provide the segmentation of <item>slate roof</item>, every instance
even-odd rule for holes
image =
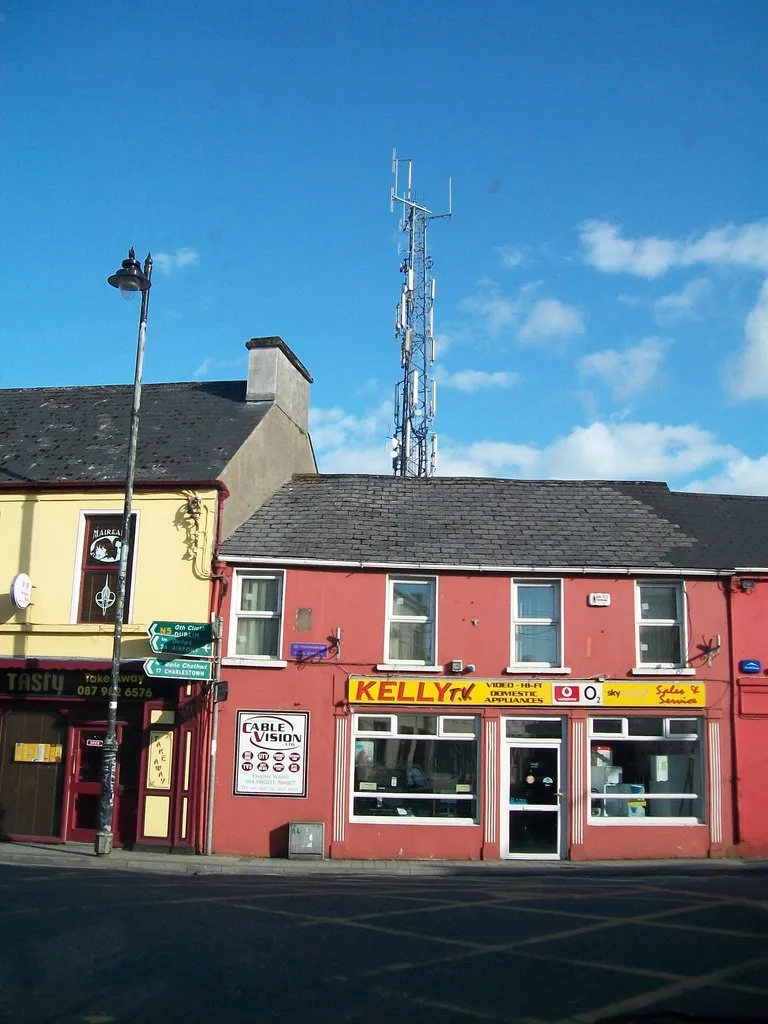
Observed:
[[[226,558],[305,559],[327,562],[377,563],[395,566],[534,567],[583,568],[709,569],[768,565],[768,499],[673,492],[663,483],[592,481],[534,481],[476,478],[435,478],[427,480],[361,475],[294,476],[228,538],[222,549]]]
[[[100,386],[0,390],[0,483],[31,483],[119,481],[125,478],[133,385],[108,385]],[[215,480],[272,405],[268,402],[245,403],[246,381],[145,384],[142,391],[136,482]]]

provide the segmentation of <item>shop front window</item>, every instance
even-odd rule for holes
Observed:
[[[702,718],[666,718],[651,716],[633,716],[617,718],[593,718],[590,722],[590,758],[591,818],[608,820],[623,824],[666,820],[690,823],[703,821]]]
[[[411,714],[355,716],[352,814],[353,820],[390,818],[399,821],[455,820],[465,822],[477,822],[478,806],[478,740],[477,719],[473,717]]]

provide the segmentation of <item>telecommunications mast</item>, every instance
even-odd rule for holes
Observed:
[[[447,214],[436,214],[414,200],[412,190],[412,159],[399,158],[393,150],[394,187],[391,192],[391,212],[398,201],[402,206],[401,230],[408,233],[407,246],[400,245],[402,284],[400,299],[395,314],[395,335],[400,344],[402,373],[395,391],[393,451],[392,455],[394,476],[427,478],[435,474],[437,459],[437,436],[430,431],[436,410],[436,383],[430,372],[435,358],[435,345],[433,329],[433,309],[435,294],[435,280],[431,273],[433,262],[427,248],[427,227],[430,220],[452,217],[451,183],[449,178],[449,201]],[[407,169],[407,185],[402,195],[397,191],[401,164]]]

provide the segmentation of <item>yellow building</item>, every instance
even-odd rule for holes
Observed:
[[[0,390],[4,427],[0,449],[0,835],[18,840],[92,841],[95,833],[112,648],[117,569],[122,543],[122,507],[131,388],[126,386]],[[280,338],[251,339],[247,380],[144,386],[131,527],[118,711],[118,772],[114,830],[116,843],[128,846],[195,849],[200,846],[204,781],[199,775],[207,740],[207,702],[203,686],[187,678],[159,678],[145,674],[145,659],[152,657],[147,633],[151,622],[208,623],[217,613],[219,597],[215,569],[216,546],[294,472],[316,471],[307,426],[310,375]]]

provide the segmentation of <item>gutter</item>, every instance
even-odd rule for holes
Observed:
[[[227,554],[219,558],[223,563],[231,565],[287,565],[354,569],[393,570],[431,572],[445,571],[473,573],[495,573],[514,574],[518,573],[594,575],[611,576],[621,575],[632,576],[675,576],[728,577],[739,571],[732,568],[704,569],[679,567],[585,566],[574,566],[507,564],[495,565],[384,561],[346,560],[274,556],[243,556]]]
[[[46,482],[26,481],[11,482],[7,481],[0,481],[0,493],[59,492],[63,491],[74,492],[84,491],[113,490],[123,491],[125,487],[125,480],[108,480],[102,481],[50,481]],[[139,481],[134,484],[134,490],[153,491],[176,489],[189,489],[190,487],[219,489],[226,486],[220,480],[187,478],[145,481]]]

